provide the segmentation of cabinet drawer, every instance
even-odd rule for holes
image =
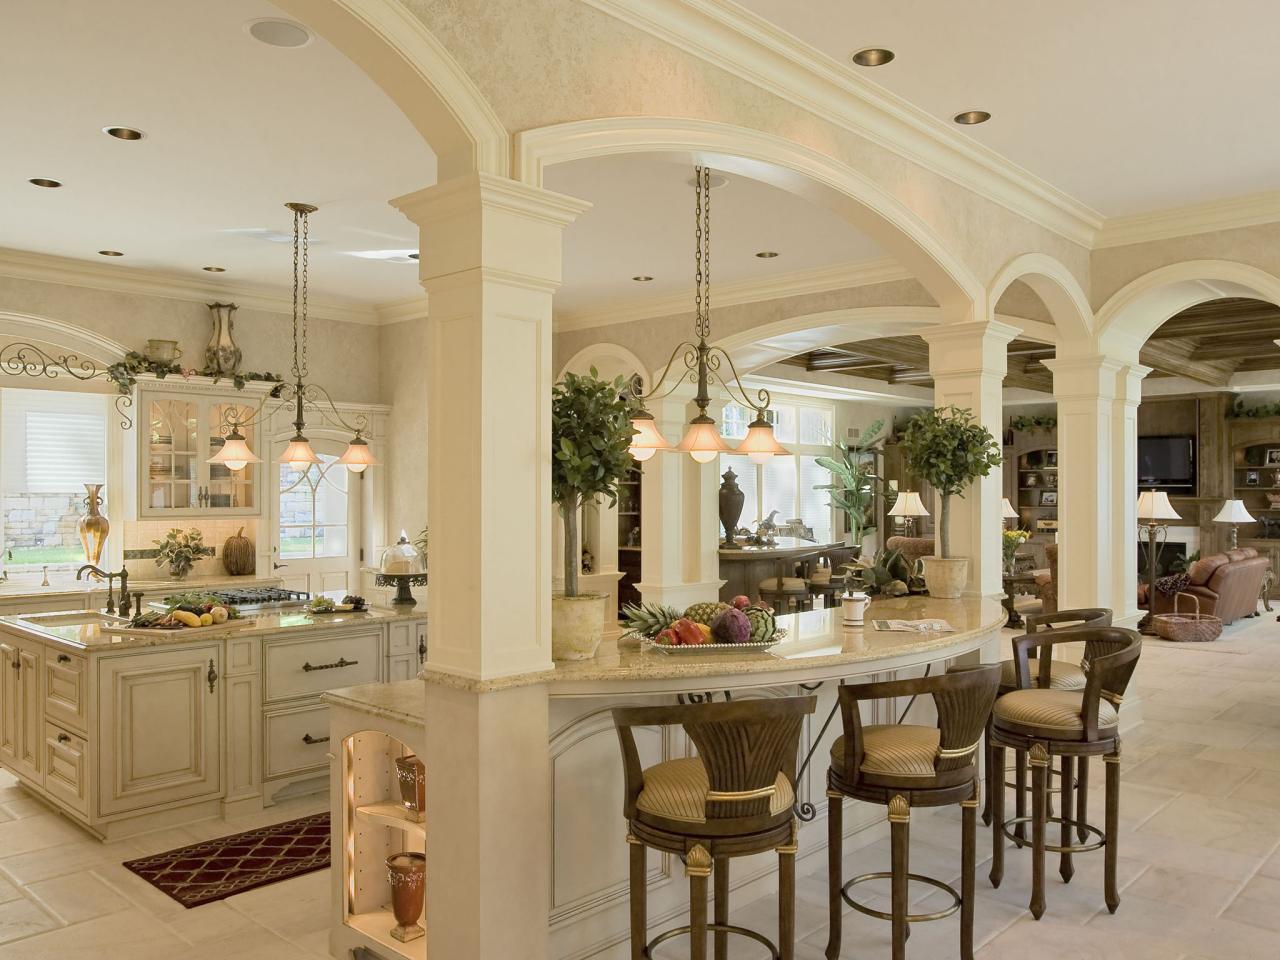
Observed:
[[[86,768],[86,741],[81,737],[47,722],[44,726],[44,745],[45,789],[53,798],[84,816],[88,816],[88,780]]]
[[[372,632],[269,642],[265,656],[266,662],[264,700],[271,701],[316,695],[326,690],[380,681],[381,631]]]
[[[50,720],[87,734],[88,710],[87,658],[51,647],[46,652],[44,663],[44,713]]]
[[[269,713],[264,716],[264,778],[270,779],[328,767],[329,733],[328,710],[324,704],[312,704]]]

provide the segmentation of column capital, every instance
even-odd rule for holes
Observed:
[[[1019,336],[1022,332],[1020,328],[996,319],[988,319],[941,324],[921,331],[918,334],[931,345],[944,345],[950,343],[968,343],[976,339],[1006,344]]]
[[[1007,345],[1022,332],[1018,328],[997,320],[985,320],[940,325],[926,329],[919,334],[929,346],[929,370],[936,382],[939,377],[985,375],[1003,379],[1007,372]]]
[[[426,226],[433,222],[484,207],[499,209],[562,226],[568,225],[592,207],[591,203],[518,181],[486,173],[472,173],[440,182],[428,187],[393,199],[389,202],[417,225]]]

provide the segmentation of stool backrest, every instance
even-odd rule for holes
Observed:
[[[1085,651],[1082,665],[1087,677],[1082,706],[1086,742],[1098,739],[1098,701],[1105,699],[1115,707],[1119,707],[1140,656],[1142,643],[1141,635],[1133,630],[1108,626],[1045,631],[1016,638],[1014,642],[1015,669],[1019,678],[1018,685],[1023,689],[1028,675],[1028,659],[1032,651],[1042,648],[1036,654],[1041,664],[1047,664],[1051,657],[1051,646],[1060,643],[1084,643]]]
[[[1113,614],[1109,608],[1080,608],[1036,614],[1025,615],[1026,633],[1030,635],[1053,629],[1070,629],[1104,627],[1111,627]],[[1041,657],[1038,664],[1037,678],[1040,688],[1047,689],[1051,686],[1052,657]],[[1087,651],[1081,665],[1089,660],[1089,655]]]

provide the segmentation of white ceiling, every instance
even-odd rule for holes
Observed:
[[[628,300],[663,297],[687,291],[691,311],[694,291],[694,195],[692,166],[639,154],[569,162],[548,168],[543,179],[547,188],[592,202],[593,207],[566,230],[564,282],[555,301],[557,315],[591,313]],[[813,268],[885,256],[882,248],[835,214],[770,185],[736,175],[712,192],[712,260],[713,304],[715,284],[768,279]],[[778,252],[776,259],[761,259],[754,255],[762,251]],[[653,282],[637,283],[630,278],[637,275],[653,276]]]
[[[1280,67],[1274,44],[1280,28],[1280,5],[1273,0],[1232,0],[1228,4],[1191,0],[1076,0],[1064,4],[1019,0],[873,0],[737,0],[741,4],[843,64],[847,69],[946,121],[963,110],[986,109],[994,118],[981,126],[955,127],[1110,218],[1280,188],[1280,125],[1274,122]],[[861,68],[849,63],[852,52],[871,46],[890,48],[897,58],[883,67]]]
[[[108,263],[183,273],[210,283],[268,285],[285,289],[290,281],[291,246],[262,239],[266,232],[289,234],[292,218],[285,201],[306,201],[321,207],[312,218],[311,288],[315,293],[373,304],[421,294],[415,265],[353,258],[352,251],[417,249],[416,230],[386,201],[435,182],[435,157],[393,103],[349,61],[318,36],[304,47],[285,49],[260,44],[246,33],[247,21],[283,15],[263,0],[112,0],[108,3],[44,0],[38,3],[4,3],[1,10],[0,129],[5,131],[0,167],[0,246]],[[100,132],[107,124],[135,127],[148,135],[142,141],[123,142]],[[26,183],[32,176],[62,180],[62,189],[41,189]],[[122,250],[124,258],[99,258],[98,249]],[[200,270],[208,264],[228,268],[215,277]]]

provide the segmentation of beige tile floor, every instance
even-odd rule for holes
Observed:
[[[1037,923],[1028,914],[1029,854],[1008,848],[1005,880],[998,891],[988,885],[990,832],[980,827],[976,938],[979,960],[1274,960],[1280,956],[1280,626],[1271,615],[1238,624],[1212,646],[1147,643],[1137,676],[1145,722],[1125,737],[1119,870],[1122,904],[1114,917],[1102,905],[1101,853],[1078,855],[1072,884],[1062,884],[1052,857],[1047,872],[1047,914]],[[98,960],[102,958],[292,960],[327,956],[328,870],[187,910],[122,868],[123,860],[321,810],[323,798],[295,801],[233,824],[203,823],[103,845],[54,814],[0,773],[0,960]],[[916,814],[912,823],[912,869],[958,883],[959,809]],[[825,867],[798,880],[798,960],[822,960],[827,938]],[[846,909],[843,958],[888,958],[888,924]],[[914,925],[907,955],[920,960],[947,960],[958,956],[958,919]],[[886,840],[847,853],[845,875],[888,868]],[[777,904],[771,896],[740,907],[733,921],[772,932]],[[939,894],[913,890],[915,904],[935,909],[944,905]],[[732,960],[754,960],[762,953],[735,944]],[[680,950],[660,948],[658,960],[678,960]],[[1090,799],[1095,820],[1102,810],[1101,792]],[[884,907],[888,888],[868,896]],[[1096,763],[1093,787],[1102,787],[1101,765]]]

